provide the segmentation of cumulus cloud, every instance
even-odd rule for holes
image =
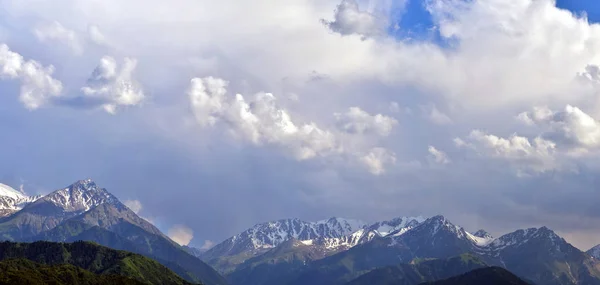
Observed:
[[[568,105],[561,111],[553,111],[546,107],[538,107],[529,112],[522,113],[517,117],[529,125],[536,125],[544,128],[543,136],[556,142],[559,146],[576,151],[597,150],[600,145],[600,122],[578,108]]]
[[[60,42],[68,46],[75,54],[80,55],[83,53],[83,44],[80,39],[77,35],[75,31],[67,29],[63,25],[56,21],[52,22],[43,24],[39,24],[34,28],[33,32],[38,39],[42,42],[52,42],[50,41]]]
[[[371,115],[358,107],[352,107],[345,113],[334,113],[335,118],[336,116],[338,128],[345,132],[356,134],[365,134],[374,133],[383,136],[388,136],[391,132],[393,127],[399,123],[393,118],[381,114]]]
[[[138,200],[128,200],[124,201],[124,204],[135,213],[138,214],[142,209],[142,203]]]
[[[214,126],[221,121],[231,132],[237,138],[259,145],[272,144],[290,150],[296,159],[303,160],[334,155],[351,154],[367,164],[374,174],[383,173],[382,169],[384,164],[394,161],[388,151],[381,149],[365,152],[360,149],[353,149],[351,144],[344,145],[342,139],[338,133],[320,127],[315,123],[296,123],[286,110],[278,105],[276,97],[270,93],[257,93],[248,100],[242,94],[236,94],[234,98],[227,96],[227,89],[228,82],[220,78],[208,77],[192,79],[188,94],[196,118],[202,127]],[[378,135],[385,136],[389,134],[393,125],[397,123],[394,119],[380,115],[372,116],[358,108],[351,108],[348,113],[335,115],[341,123],[342,129],[347,132],[361,136],[372,132]]]
[[[53,78],[54,67],[52,65],[45,67],[37,61],[31,60],[25,60],[21,55],[10,50],[6,44],[0,44],[0,77],[7,79],[18,79],[21,83],[20,100],[27,109],[33,110],[37,109],[50,102],[52,99],[60,96],[63,88],[61,82]]]
[[[342,0],[335,11],[334,20],[332,21],[322,20],[323,22],[329,29],[342,35],[350,35],[354,34],[366,37],[376,36],[384,34],[388,24],[387,19],[366,11],[361,11],[356,0]]]
[[[430,159],[434,162],[438,164],[448,164],[451,162],[448,156],[445,152],[439,150],[432,146],[428,146],[428,151],[430,155]]]
[[[537,136],[532,142],[528,138],[516,135],[511,135],[508,139],[485,133],[479,130],[473,130],[466,140],[460,139],[455,139],[456,146],[470,148],[476,151],[482,156],[487,157],[504,160],[516,168],[519,174],[534,174],[557,170],[561,170],[563,168],[556,156],[557,152],[555,143]]]
[[[171,239],[177,243],[182,246],[188,245],[191,241],[193,239],[194,233],[193,235],[193,230],[188,227],[187,226],[178,224],[173,226],[169,229],[167,234]]]
[[[100,64],[96,67],[88,81],[86,86],[81,89],[86,98],[92,100],[96,101],[109,113],[115,113],[118,107],[123,106],[135,106],[141,104],[145,96],[140,84],[132,77],[137,65],[137,60],[130,58],[125,58],[123,62],[120,66],[115,59],[109,56],[105,56],[100,60]]]
[[[277,105],[275,95],[268,93],[258,93],[248,101],[240,94],[236,94],[234,98],[227,97],[227,88],[228,82],[222,79],[211,77],[205,78],[193,78],[188,92],[194,113],[199,123],[204,126],[212,126],[220,121],[230,128],[233,134],[237,137],[257,145],[268,144],[277,144],[292,150],[297,159],[303,160],[332,153],[341,152],[342,148],[336,140],[335,135],[328,131],[323,130],[314,123],[310,123],[298,125],[293,122],[288,112]]]

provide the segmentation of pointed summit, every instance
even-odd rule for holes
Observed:
[[[494,237],[486,231],[482,229],[479,230],[473,234],[476,237],[490,239]]]
[[[75,182],[67,188],[69,188],[78,189],[82,191],[94,190],[99,187],[97,185],[92,179],[88,178],[89,179],[79,180]]]
[[[600,260],[600,244],[596,246],[587,251],[586,253],[593,257],[595,259],[596,259]]]
[[[62,209],[66,212],[82,212],[90,210],[92,208],[105,203],[114,203],[119,201],[115,197],[103,188],[98,187],[96,183],[90,179],[86,179],[84,180],[80,180],[65,188],[57,190],[40,199],[40,203],[42,201],[49,202]]]

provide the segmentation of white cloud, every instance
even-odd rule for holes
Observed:
[[[37,109],[50,102],[52,99],[60,96],[62,91],[62,83],[52,77],[54,70],[53,66],[44,67],[39,62],[32,60],[26,60],[19,54],[11,51],[7,45],[1,43],[0,48],[0,78],[17,79],[21,81],[20,101],[24,104],[27,109],[33,110]]]
[[[80,55],[83,53],[83,44],[77,35],[75,31],[70,30],[64,27],[63,25],[56,21],[50,23],[38,24],[37,26],[33,31],[38,40],[42,42],[48,42],[52,41],[61,42],[69,47],[75,54]]]
[[[397,41],[383,37],[370,41],[332,35],[317,20],[321,18],[334,18],[327,24],[345,33],[370,33],[377,30],[378,17],[384,19],[390,15],[360,10],[354,1],[316,1],[287,3],[269,0],[260,0],[241,5],[231,0],[217,2],[182,0],[170,6],[156,0],[147,1],[133,0],[125,4],[116,1],[88,2],[78,0],[76,6],[65,0],[59,0],[66,11],[57,12],[54,4],[25,0],[8,7],[7,13],[27,13],[42,17],[70,15],[58,20],[80,23],[92,22],[103,28],[103,33],[127,49],[128,54],[147,54],[148,45],[138,45],[139,38],[151,43],[153,59],[169,58],[175,54],[203,56],[217,49],[223,56],[217,58],[235,62],[238,69],[252,72],[253,76],[270,84],[285,76],[292,78],[305,76],[314,69],[337,80],[348,82],[355,79],[376,78],[394,86],[408,85],[473,109],[520,105],[526,107],[550,98],[566,100],[561,94],[569,93],[575,88],[574,77],[588,66],[600,64],[600,57],[594,47],[600,44],[600,26],[575,17],[567,11],[556,8],[554,1],[542,0],[490,1],[433,0],[427,1],[434,23],[444,37],[453,39],[453,50],[448,50],[426,41]],[[140,23],[131,29],[122,29],[133,18]],[[229,24],[235,19],[244,23],[243,27],[232,28]],[[150,9],[136,9],[141,5],[154,7]],[[155,13],[160,13],[163,20],[156,20]],[[119,7],[131,12],[121,14]],[[193,37],[197,34],[207,35],[202,37]],[[132,29],[138,37],[131,36]]]
[[[597,150],[600,146],[600,122],[584,112],[579,108],[567,105],[563,111],[556,112],[544,107],[535,108],[530,112],[520,113],[519,118],[528,125],[537,125],[545,129],[542,135],[556,142],[559,147],[576,151]]]
[[[429,2],[429,8],[440,25],[440,31],[444,37],[452,37],[458,40],[458,51],[447,57],[445,63],[435,64],[437,68],[453,68],[442,71],[450,80],[438,79],[440,83],[446,81],[449,95],[463,97],[462,103],[484,105],[488,107],[498,107],[505,104],[526,103],[538,100],[549,99],[573,90],[575,76],[591,63],[599,63],[600,59],[594,47],[600,44],[600,25],[589,25],[586,19],[574,17],[570,12],[555,7],[556,2],[549,0],[534,1],[528,0],[510,1],[475,1],[467,2],[456,0],[436,0]]]
[[[557,158],[556,143],[546,140],[540,137],[536,137],[531,141],[525,137],[514,135],[510,136],[508,139],[485,133],[478,130],[473,130],[466,140],[459,139],[455,139],[455,144],[459,147],[468,147],[473,149],[483,156],[502,160],[506,161],[516,168],[519,174],[538,173],[542,173],[556,170],[560,170],[564,167]]]
[[[171,239],[177,243],[182,246],[187,245],[190,243],[193,238],[194,235],[193,230],[188,227],[184,225],[174,225],[169,229],[167,234]]]
[[[384,164],[392,160],[388,151],[379,148],[364,155],[363,148],[355,149],[351,141],[360,139],[370,132],[383,136],[387,136],[396,122],[391,118],[380,115],[372,116],[357,108],[351,108],[347,114],[337,114],[338,119],[346,122],[342,124],[344,131],[352,133],[343,140],[340,134],[324,129],[313,122],[309,123],[298,123],[294,121],[288,111],[278,105],[276,97],[269,93],[259,93],[247,100],[242,94],[236,94],[234,98],[227,96],[227,89],[228,82],[222,79],[211,77],[192,79],[188,94],[195,115],[200,125],[205,127],[214,126],[219,122],[224,124],[236,138],[258,145],[272,144],[291,151],[296,159],[303,160],[334,155],[349,154],[358,158],[369,166],[373,173],[378,174],[382,173]],[[342,140],[348,143],[343,144]]]
[[[240,94],[236,94],[234,98],[227,97],[227,81],[213,77],[193,78],[188,92],[195,116],[202,126],[213,126],[218,122],[224,123],[236,137],[250,142],[257,145],[270,144],[280,145],[291,150],[297,159],[302,160],[341,152],[342,148],[334,134],[324,130],[312,123],[298,125],[293,122],[288,112],[277,105],[277,101],[274,95],[269,93],[258,93],[248,101]]]
[[[361,11],[356,0],[342,0],[335,11],[334,20],[332,21],[323,20],[323,22],[329,29],[342,35],[350,35],[355,34],[367,37],[383,35],[388,24],[387,19],[366,11]]]
[[[373,133],[382,136],[388,136],[391,132],[393,127],[399,123],[392,117],[385,116],[381,114],[371,115],[358,107],[352,107],[345,113],[335,113],[334,115],[336,118],[338,127],[345,132],[356,134],[368,134]]]
[[[85,96],[89,99],[98,100],[106,111],[114,114],[119,106],[135,106],[140,104],[146,98],[140,84],[132,78],[137,65],[137,60],[129,58],[125,58],[122,65],[120,67],[115,59],[109,56],[106,56],[101,59],[100,63],[93,72],[91,76],[88,80],[88,85],[81,89]]]
[[[438,164],[448,164],[451,162],[449,158],[445,152],[439,150],[432,146],[428,146],[428,151],[430,154],[430,159],[434,162]]]
[[[123,202],[125,203],[124,204],[135,213],[138,214],[142,209],[143,208],[141,202],[138,200],[127,200]]]

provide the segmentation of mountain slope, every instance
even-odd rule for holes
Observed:
[[[213,269],[199,259],[191,255],[161,232],[155,226],[138,216],[105,189],[98,187],[92,180],[81,180],[68,187],[53,192],[26,206],[21,210],[10,216],[0,220],[0,235],[7,239],[21,241],[45,240],[59,242],[68,242],[78,240],[90,240],[109,247],[126,250],[141,254],[157,260],[191,282],[202,282],[208,284],[226,284],[226,280]]]
[[[326,249],[324,244],[318,245],[312,240],[309,242],[291,239],[261,255],[250,258],[236,267],[234,271],[227,276],[228,280],[233,284],[284,284],[280,280],[302,269],[313,260],[317,260],[329,255],[330,251]]]
[[[440,280],[468,272],[475,269],[486,267],[488,266],[475,256],[469,254],[465,254],[460,256],[447,259],[438,259],[418,261],[410,264],[403,264],[375,269],[346,284],[349,285],[386,285],[390,284],[401,285],[415,285],[427,281]]]
[[[425,258],[446,259],[472,251],[474,244],[464,230],[453,225],[442,216],[436,216],[426,220],[413,228],[400,235],[393,235],[375,239],[369,242],[354,247],[350,249],[314,262],[302,272],[298,274],[293,284],[341,284],[349,281],[373,269],[405,263],[409,263],[416,258]]]
[[[154,260],[135,254],[123,251],[119,251],[87,242],[63,243],[40,242],[30,243],[22,243],[2,242],[0,245],[0,260],[25,259],[41,264],[53,266],[66,264],[77,267],[95,274],[99,274],[118,275],[133,278],[144,283],[153,284],[190,284]],[[18,263],[24,266],[28,264]]]
[[[67,264],[55,265],[46,265],[38,263],[25,259],[10,259],[12,260],[0,261],[0,285],[23,284],[27,284],[31,285],[40,284],[68,285],[75,284],[99,285],[108,284],[141,285],[150,284],[131,278],[118,275],[99,275],[72,265]]]
[[[198,260],[187,263],[194,267],[190,272],[181,266],[176,262],[166,260],[151,254],[147,247],[151,246],[150,242],[141,248],[131,241],[113,232],[107,230],[98,226],[91,226],[79,221],[72,221],[67,221],[48,232],[44,232],[39,236],[32,238],[33,241],[38,240],[56,241],[67,242],[72,242],[82,240],[94,242],[115,249],[128,251],[144,255],[158,261],[180,276],[189,281],[197,282],[199,278],[197,276],[202,276],[210,282],[211,278],[220,279],[220,276],[211,277],[214,271],[210,268],[206,269],[207,265],[203,264],[197,264]],[[203,269],[207,272],[198,272]]]
[[[83,213],[96,206],[106,203],[112,203],[118,201],[115,197],[104,189],[100,188],[92,181],[88,179],[79,181],[65,188],[53,192],[25,206],[20,210],[10,216],[0,219],[0,231],[5,239],[13,240],[17,240],[36,235],[44,231],[50,230],[58,225],[65,220]]]
[[[600,284],[600,271],[596,268],[593,259],[570,244],[546,227],[515,231],[499,238],[483,249],[482,256],[488,263],[504,267],[519,276],[540,284],[572,284],[591,285]]]
[[[0,183],[0,218],[8,216],[23,208],[25,206],[36,201],[38,199],[42,196],[33,196],[29,197],[14,189],[9,186]]]
[[[421,285],[479,285],[483,284],[490,285],[531,285],[505,269],[498,267],[486,267],[488,268],[477,269],[459,276],[433,282],[422,283]]]
[[[600,245],[598,245],[585,252],[594,258],[598,260],[600,260]]]

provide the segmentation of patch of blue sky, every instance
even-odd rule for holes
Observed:
[[[586,14],[589,22],[592,23],[600,23],[600,0],[557,0],[556,6],[560,8],[566,9],[578,15]]]
[[[435,24],[431,14],[427,9],[426,4],[427,0],[407,0],[404,9],[397,9],[392,15],[392,20],[388,29],[389,34],[399,40],[406,41],[423,41],[430,42],[439,46],[447,48],[452,48],[454,41],[451,39],[446,38],[441,35],[438,28]]]

